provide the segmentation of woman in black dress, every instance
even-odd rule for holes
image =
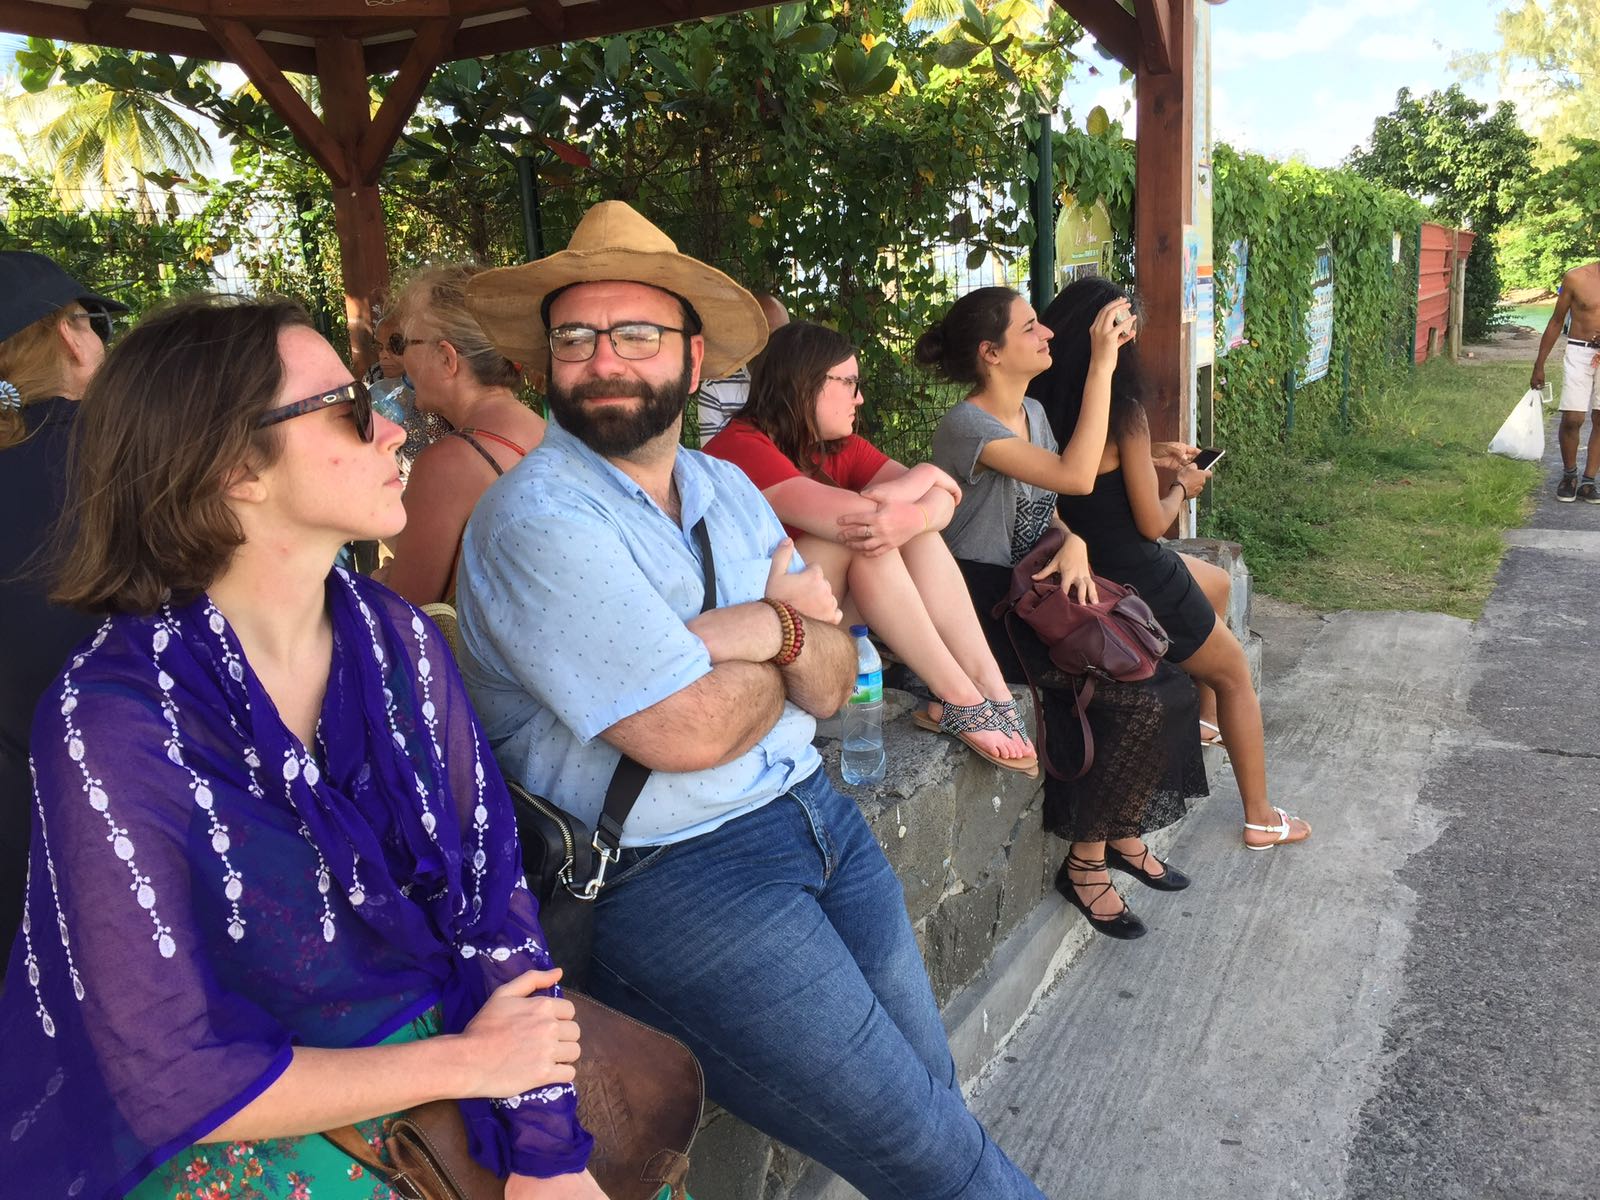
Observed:
[[[1120,347],[1110,385],[1109,427],[1091,489],[1064,490],[1059,505],[1062,518],[1086,540],[1091,564],[1100,575],[1137,588],[1173,640],[1167,657],[1216,694],[1217,725],[1228,748],[1245,811],[1244,845],[1256,851],[1307,839],[1310,825],[1268,802],[1262,716],[1242,646],[1216,612],[1186,559],[1159,541],[1186,501],[1203,489],[1210,473],[1173,459],[1173,446],[1154,447],[1141,401],[1137,359],[1131,344]],[[1053,362],[1033,386],[1058,438],[1071,441],[1091,415],[1092,326],[1105,305],[1127,300],[1124,291],[1106,279],[1093,277],[1071,283],[1048,307],[1042,320],[1055,336]],[[1176,468],[1176,481],[1162,489],[1157,473],[1158,464]]]
[[[1053,770],[1045,785],[1045,827],[1071,843],[1054,885],[1099,931],[1118,938],[1139,937],[1147,930],[1111,884],[1108,867],[1131,874],[1152,888],[1176,891],[1189,883],[1180,871],[1152,855],[1140,836],[1182,816],[1186,799],[1208,791],[1195,730],[1196,690],[1182,672],[1161,663],[1154,677],[1141,683],[1099,683],[1086,713],[1095,751],[1089,771],[1074,779],[1086,757],[1073,692],[1076,681],[1053,670],[1046,650],[1024,625],[1016,628],[1016,643],[990,614],[1009,587],[1013,567],[1060,518],[1054,512],[1058,491],[1091,487],[1100,452],[1085,453],[1085,438],[1059,448],[1043,409],[1027,395],[1028,383],[1050,362],[1049,331],[1040,326],[1029,303],[1009,288],[982,288],[965,296],[917,342],[917,359],[971,391],[945,415],[933,439],[933,461],[960,482],[964,498],[942,532],[959,565],[1002,672],[1009,681],[1039,680],[1045,740],[1039,750]],[[1063,587],[1088,594],[1094,590],[1083,540],[1070,534],[1048,573],[1059,573]],[[1125,302],[1109,307],[1095,327],[1107,380],[1117,343],[1132,336]],[[1100,421],[1086,435],[1104,441],[1108,394],[1087,421]]]

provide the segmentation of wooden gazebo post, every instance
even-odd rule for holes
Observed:
[[[1135,0],[1136,17],[1114,0],[1056,0],[1109,52],[1135,74],[1137,114],[1136,133],[1135,270],[1140,302],[1145,314],[1139,334],[1141,363],[1147,388],[1145,399],[1153,439],[1181,439],[1188,430],[1189,398],[1195,370],[1194,325],[1182,322],[1184,228],[1197,223],[1194,200],[1195,155],[1194,132],[1197,81],[1195,63],[1196,0]]]
[[[237,63],[330,178],[352,355],[359,369],[369,366],[362,332],[371,330],[371,296],[388,283],[388,263],[384,220],[378,183],[387,157],[433,73],[446,54],[460,21],[454,18],[421,21],[397,75],[376,115],[372,115],[365,50],[360,42],[339,32],[315,39],[315,61],[324,113],[319,119],[248,27],[234,19],[206,18],[205,28]]]

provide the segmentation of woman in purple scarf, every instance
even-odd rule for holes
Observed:
[[[604,1199],[585,1168],[592,1140],[578,1123],[572,1086],[578,1031],[560,992],[521,871],[509,798],[438,631],[411,607],[374,583],[329,567],[343,542],[392,536],[404,522],[395,456],[404,431],[371,411],[368,395],[296,306],[197,299],[147,319],[114,350],[82,401],[70,548],[56,598],[108,616],[40,701],[31,739],[36,809],[24,917],[0,1002],[0,1190],[23,1197],[386,1199],[390,1192],[315,1134],[436,1099],[459,1099],[476,1158],[509,1177],[507,1200]]]

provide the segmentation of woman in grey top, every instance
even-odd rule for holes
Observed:
[[[1097,598],[1085,543],[1055,515],[1057,493],[1092,488],[1107,430],[1110,376],[1118,347],[1132,338],[1135,322],[1126,300],[1105,306],[1091,332],[1097,354],[1077,431],[1065,448],[1058,447],[1044,410],[1025,393],[1029,382],[1050,365],[1050,333],[1023,298],[1008,288],[987,288],[968,294],[918,340],[917,359],[972,391],[946,414],[933,438],[933,462],[960,482],[965,496],[943,533],[960,566],[980,617],[986,618],[1009,587],[1011,569],[1054,523],[1067,532],[1063,549],[1038,577],[1059,573],[1062,585],[1081,598]],[[1129,873],[1155,889],[1177,891],[1189,883],[1182,873],[1151,855],[1140,836],[1181,816],[1186,798],[1207,792],[1195,729],[1197,696],[1186,676],[1162,663],[1153,679],[1137,684],[1099,683],[1087,716],[1095,742],[1092,768],[1080,778],[1070,779],[1084,755],[1071,686],[1043,688],[1044,756],[1051,771],[1046,783],[1045,824],[1072,844],[1056,878],[1056,887],[1100,931],[1117,938],[1139,938],[1146,930],[1109,881],[1108,866]],[[990,617],[984,627],[1007,679],[1023,680],[1022,659],[1038,677],[1051,669],[1046,650],[1033,638],[1014,647],[1006,631]],[[1104,395],[1088,396],[1098,379]]]

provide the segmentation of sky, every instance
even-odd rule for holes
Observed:
[[[1495,14],[1507,6],[1506,0],[1228,0],[1211,8],[1213,139],[1278,159],[1298,158],[1319,168],[1335,166],[1370,134],[1375,117],[1391,112],[1401,86],[1421,94],[1459,82],[1468,95],[1490,105],[1502,96],[1499,80],[1493,73],[1481,81],[1464,80],[1449,64],[1456,53],[1496,50]],[[1131,86],[1117,86],[1114,66],[1098,77],[1078,79],[1068,89],[1067,104],[1079,124],[1095,104],[1103,104],[1114,118],[1124,112],[1131,133]]]

